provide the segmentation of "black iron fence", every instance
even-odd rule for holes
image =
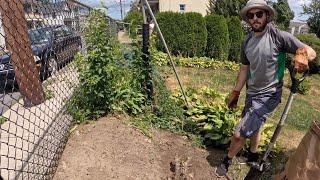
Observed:
[[[57,167],[58,161],[66,143],[72,118],[66,111],[65,105],[79,83],[76,68],[73,60],[76,53],[85,50],[85,44],[82,37],[82,32],[86,18],[90,12],[90,7],[73,0],[2,0],[0,4],[0,125],[0,174],[2,179],[51,179]]]

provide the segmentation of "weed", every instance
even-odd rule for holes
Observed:
[[[7,120],[8,119],[2,116],[0,116],[0,125],[6,122]]]

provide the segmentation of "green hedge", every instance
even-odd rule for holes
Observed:
[[[240,51],[242,42],[244,38],[244,31],[240,20],[239,17],[235,16],[233,16],[228,19],[228,26],[230,43],[229,60],[239,62],[240,60]]]
[[[204,56],[207,43],[207,33],[206,24],[205,20],[200,13],[191,12],[189,13],[185,13],[186,18],[188,27],[185,30],[186,47],[187,53],[186,55],[189,57],[198,56]]]
[[[221,60],[225,60],[228,59],[229,54],[230,42],[228,29],[227,20],[223,16],[217,15],[209,15],[205,17],[206,21],[206,25],[208,33],[208,38],[207,42],[206,55],[209,57]]]
[[[170,49],[174,55],[193,56],[201,56],[205,54],[205,50],[207,38],[207,33],[204,18],[198,13],[184,13],[166,12],[162,12],[157,14],[157,20],[166,41]],[[156,44],[158,50],[165,51],[164,47],[159,37],[158,36]]]
[[[307,34],[303,34],[305,35],[297,35],[297,38],[301,41],[310,46],[317,52],[317,58],[311,62],[309,64],[310,69],[310,73],[315,74],[315,73],[319,73],[320,69],[319,67],[320,65],[320,57],[319,59],[320,53],[320,39],[313,35]]]

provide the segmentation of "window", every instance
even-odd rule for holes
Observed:
[[[187,5],[183,4],[178,5],[180,6],[180,12],[185,12],[185,6]]]

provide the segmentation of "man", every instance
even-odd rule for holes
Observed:
[[[316,56],[315,51],[310,47],[302,43],[289,33],[276,29],[270,22],[273,20],[275,13],[272,7],[268,6],[264,0],[249,0],[240,13],[241,18],[251,26],[252,31],[243,42],[241,50],[241,65],[236,84],[229,98],[228,105],[229,108],[235,108],[242,88],[246,83],[246,98],[241,120],[236,129],[234,135],[231,140],[231,144],[227,155],[224,159],[220,166],[217,167],[216,172],[217,176],[223,176],[226,174],[234,156],[242,149],[246,138],[249,138],[251,143],[250,150],[247,162],[256,162],[258,159],[257,149],[260,138],[260,129],[268,116],[277,106],[280,102],[282,92],[284,69],[285,71],[285,58],[284,53],[290,53],[294,54],[301,51],[305,52],[306,56],[296,55],[294,60],[295,68],[298,72],[305,72],[308,68],[308,60],[313,60]]]

